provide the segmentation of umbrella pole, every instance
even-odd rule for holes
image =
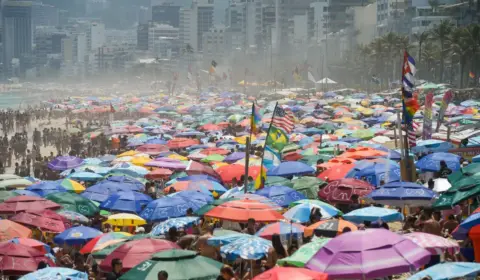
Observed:
[[[253,279],[253,275],[254,277],[253,272],[253,260],[250,260],[250,274],[251,278],[249,279]]]

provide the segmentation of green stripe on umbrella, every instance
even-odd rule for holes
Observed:
[[[288,265],[298,267],[304,267],[309,260],[327,243],[332,239],[330,238],[319,238],[315,237],[311,242],[304,245],[299,248],[295,253],[288,257],[278,260],[277,263],[280,266],[286,266]]]
[[[59,193],[53,193],[46,196],[45,198],[63,206],[63,210],[67,210],[79,213],[85,216],[92,216],[99,212],[99,208],[90,200],[79,195],[74,193],[64,192]]]

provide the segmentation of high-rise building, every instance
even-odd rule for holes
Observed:
[[[153,54],[158,57],[169,58],[174,54],[178,53],[179,45],[179,28],[174,27],[170,25],[154,23],[153,22],[149,24],[148,46],[148,50]]]
[[[148,50],[148,46],[149,38],[148,39],[149,33],[149,24],[139,24],[137,28],[137,49],[145,51]]]
[[[32,8],[32,12],[33,22],[34,26],[58,26],[59,24],[59,9],[51,5],[48,5],[40,3],[33,3]]]
[[[293,38],[294,22],[293,18],[298,15],[303,16],[308,15],[308,11],[310,7],[312,0],[276,0],[275,7],[276,5],[276,24],[275,28],[276,34],[276,40],[277,48],[280,49],[287,50]]]
[[[32,54],[33,42],[33,33],[32,6],[32,2],[28,1],[8,1],[3,5],[2,14],[2,20],[3,32],[2,36],[3,44],[3,54],[4,74],[10,76],[12,68],[12,59],[17,58],[20,62],[24,57],[28,57]]]
[[[227,32],[232,33],[232,37],[233,35],[237,34],[241,41],[237,43],[233,42],[233,45],[241,45],[243,49],[247,49],[252,46],[259,46],[263,44],[265,39],[262,35],[262,4],[260,0],[241,0],[236,2],[231,2],[226,11],[226,20]]]
[[[197,7],[195,3],[189,8],[182,7],[180,10],[179,36],[181,47],[184,48],[188,45],[196,52],[199,51],[197,29]]]
[[[181,6],[172,4],[168,2],[163,4],[154,6],[152,8],[152,21],[157,22],[155,23],[167,24],[172,26],[178,28],[180,23],[180,10]]]
[[[106,40],[105,31],[105,25],[102,23],[93,22],[90,26],[89,31],[87,34],[88,48],[90,50],[96,50],[101,47],[105,45]]]
[[[197,34],[198,46],[198,50],[203,50],[203,33],[207,32],[213,27],[214,19],[214,0],[197,0]]]
[[[82,17],[86,15],[87,0],[41,0],[42,3],[46,5],[50,5],[55,7],[58,9],[67,11],[69,16],[72,17]]]

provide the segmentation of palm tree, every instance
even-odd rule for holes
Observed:
[[[418,46],[418,62],[420,63],[422,59],[422,47],[423,43],[427,41],[430,37],[430,33],[426,31],[425,31],[421,33],[417,33],[413,34],[413,37],[416,42],[417,42]]]
[[[468,30],[465,28],[455,28],[451,34],[452,50],[452,61],[453,57],[457,57],[459,62],[460,68],[460,82],[459,84],[460,88],[463,87],[464,78],[465,70],[465,66],[469,57],[471,53],[470,41],[469,38],[470,36]],[[453,62],[452,65],[453,67]]]
[[[440,68],[439,79],[440,83],[443,79],[444,75],[445,58],[447,54],[446,50],[447,50],[446,46],[449,39],[449,37],[454,27],[454,25],[451,21],[447,20],[442,20],[439,24],[434,27],[431,32],[432,38],[440,43]]]

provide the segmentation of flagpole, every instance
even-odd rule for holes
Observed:
[[[245,160],[245,167],[244,184],[244,193],[247,193],[248,189],[248,179],[249,165],[250,147],[250,137],[247,137],[246,140],[246,147],[245,151],[246,155]]]
[[[260,176],[264,175],[263,174],[263,168],[265,150],[266,146],[266,142],[269,136],[270,131],[273,123],[273,119],[275,115],[276,109],[278,105],[278,101],[277,103],[276,101],[272,116],[271,121],[269,125],[269,127],[267,131],[267,134],[264,145],[262,155],[260,169]],[[265,182],[261,182],[261,184],[259,188],[262,187],[264,187]],[[261,177],[260,179],[262,179]]]
[[[403,141],[404,141],[404,145],[403,146],[405,154],[404,160],[405,166],[406,176],[404,177],[408,180],[407,181],[411,182],[411,168],[410,164],[409,147],[408,141],[409,127],[407,123],[407,120],[405,112],[406,111],[405,106],[405,99],[403,79],[404,75],[403,73],[403,69],[405,61],[405,56],[407,55],[407,51],[405,49],[404,54],[404,61],[402,64],[402,76],[400,82],[401,80],[402,104],[402,118],[403,122],[405,125],[405,133]],[[399,141],[402,141],[401,137]]]

